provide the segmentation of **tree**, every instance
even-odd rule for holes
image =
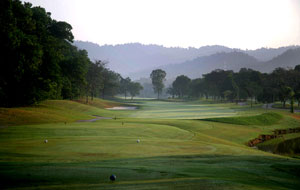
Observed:
[[[291,103],[290,108],[290,112],[293,113],[294,113],[294,97],[295,93],[291,87],[287,87],[287,90],[286,88],[288,95],[289,100],[290,98],[290,105]]]
[[[226,99],[232,101],[234,100],[233,92],[231,90],[227,90],[223,92],[225,100]]]
[[[160,69],[156,69],[158,70],[153,70],[151,74],[150,73],[150,77],[152,81],[153,88],[155,93],[157,93],[157,97],[159,100],[159,95],[161,94],[164,87],[164,82],[163,84],[164,80],[165,82],[166,72]]]
[[[204,80],[200,78],[196,78],[196,79],[191,80],[191,82],[189,86],[190,86],[189,95],[191,97],[198,98],[204,94],[203,85]]]
[[[191,79],[186,76],[182,75],[181,75],[179,76],[178,76],[172,84],[172,86],[175,92],[175,94],[177,94],[179,98],[181,98],[186,95],[188,95],[188,91],[190,83],[191,83]]]
[[[261,73],[257,71],[255,71],[251,69],[242,68],[242,70],[241,68],[238,74],[237,72],[236,80],[240,89],[245,92],[246,92],[247,96],[247,98],[250,98],[251,100],[251,108],[253,103],[253,98],[257,99],[256,98],[257,96],[261,91]]]
[[[125,100],[127,96],[128,91],[129,93],[129,88],[131,81],[131,80],[128,76],[127,78],[123,79],[125,78],[121,78],[120,85],[120,89],[119,87],[120,93],[124,94]]]
[[[100,92],[102,96],[103,100],[106,96],[111,96],[111,97],[117,94],[120,86],[121,77],[120,74],[116,73],[115,72],[110,70],[106,68],[103,70],[102,77],[102,83],[100,88]]]
[[[131,82],[129,85],[129,89],[128,89],[131,96],[131,99],[137,95],[139,95],[141,90],[143,89],[143,85],[142,87],[141,84],[137,82]]]
[[[96,97],[97,90],[98,92],[103,82],[102,74],[104,69],[105,64],[102,62],[98,60],[99,61],[95,61],[95,63],[91,63],[88,70],[87,75],[86,74],[87,80],[86,103],[88,103],[88,96],[90,93],[91,99],[92,101],[95,95]]]
[[[174,98],[176,93],[173,87],[169,87],[168,89],[167,87],[167,94],[171,95],[174,100]]]
[[[295,100],[296,99],[298,103],[298,109],[300,106],[300,91],[297,91],[294,96]]]
[[[73,41],[72,26],[65,22],[56,21],[51,18],[51,14],[41,7],[34,7],[29,3],[23,3],[18,0],[2,0],[0,4],[0,48],[1,46],[0,56],[5,62],[1,63],[0,74],[0,106],[9,107],[27,105],[35,103],[45,99],[55,99],[66,98],[71,99],[79,96],[83,91],[83,87],[86,83],[86,75],[88,67],[90,61],[85,50],[78,50],[78,49],[70,43]]]

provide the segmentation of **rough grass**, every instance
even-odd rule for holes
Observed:
[[[267,113],[264,113],[259,115],[253,116],[245,116],[233,117],[219,118],[215,118],[201,119],[205,121],[210,121],[217,122],[233,124],[240,125],[271,125],[275,124],[282,119],[282,115],[277,113],[271,112]]]
[[[84,104],[92,106],[99,108],[109,108],[124,105],[118,102],[107,100],[100,99],[98,98],[94,98],[93,100],[89,99],[87,104],[86,103],[86,99],[84,98],[80,98],[82,99],[74,100],[74,101],[79,103]]]

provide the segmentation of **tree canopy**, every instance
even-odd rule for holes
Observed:
[[[95,97],[108,97],[116,95],[119,91],[122,77],[118,74],[106,68],[106,64],[99,60],[92,62],[88,57],[86,50],[79,50],[72,44],[74,37],[72,33],[72,26],[64,21],[57,21],[51,18],[51,14],[41,7],[34,7],[29,3],[23,3],[19,0],[2,0],[0,3],[0,44],[1,48],[0,55],[1,59],[0,72],[0,106],[7,107],[29,105],[47,99],[73,99],[86,96],[87,100],[90,95],[91,99]]]
[[[156,69],[155,71],[154,69],[150,75],[150,79],[151,77],[154,92],[157,93],[157,98],[159,99],[160,94],[161,94],[164,87],[164,83],[166,75],[166,72],[160,69]]]

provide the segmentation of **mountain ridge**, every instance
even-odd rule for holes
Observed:
[[[88,52],[91,60],[100,60],[109,62],[109,68],[118,72],[124,76],[128,76],[134,79],[138,79],[142,77],[148,77],[153,69],[160,68],[166,70],[168,78],[173,78],[178,75],[183,74],[193,78],[198,77],[215,69],[222,69],[238,71],[240,68],[245,67],[255,69],[264,72],[268,72],[277,67],[285,67],[284,60],[287,60],[291,54],[282,59],[278,58],[287,51],[291,51],[299,48],[300,46],[291,46],[276,48],[262,48],[254,50],[245,50],[229,48],[225,46],[216,45],[212,46],[203,46],[199,48],[189,47],[190,48],[172,47],[166,47],[154,44],[146,45],[139,43],[132,43],[116,45],[107,45],[101,46],[95,43],[79,41],[75,41],[74,44],[80,49],[86,49]],[[294,55],[286,66],[294,66],[296,61],[300,59],[298,56]]]

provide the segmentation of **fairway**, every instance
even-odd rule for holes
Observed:
[[[216,117],[224,117],[233,116],[237,114],[237,113],[234,109],[230,109],[229,105],[199,104],[190,103],[184,102],[178,102],[156,101],[147,101],[145,102],[141,102],[142,108],[139,112],[132,114],[131,117],[142,118],[149,118],[172,119],[198,119]]]
[[[140,105],[138,110],[106,110],[100,99],[95,99],[96,103],[86,105],[79,102],[64,101],[44,102],[42,107],[29,108],[31,115],[22,115],[23,121],[30,122],[35,113],[40,115],[39,109],[43,109],[45,115],[49,109],[52,116],[62,113],[66,109],[72,108],[72,114],[68,113],[61,117],[54,117],[48,121],[40,118],[39,123],[17,123],[13,118],[19,118],[19,113],[25,108],[16,108],[10,112],[14,116],[1,113],[3,127],[8,117],[8,126],[0,128],[0,189],[252,189],[298,189],[300,185],[300,160],[274,154],[247,147],[245,143],[263,133],[270,133],[273,129],[284,128],[290,128],[299,126],[300,122],[283,111],[276,113],[281,115],[280,119],[266,125],[253,125],[245,116],[263,113],[263,109],[254,110],[244,107],[240,109],[231,104],[195,104],[187,102],[146,101],[142,100],[131,105]],[[194,120],[202,118],[238,116],[242,115],[240,122],[249,122],[243,125],[210,121]],[[90,122],[75,122],[79,120],[92,118],[96,115],[114,118]],[[109,177],[112,173],[117,176],[116,182],[110,182]],[[115,103],[106,103],[112,107],[119,104]],[[46,138],[49,143],[43,143]],[[68,119],[67,124],[62,121]],[[141,143],[136,143],[139,138]]]

